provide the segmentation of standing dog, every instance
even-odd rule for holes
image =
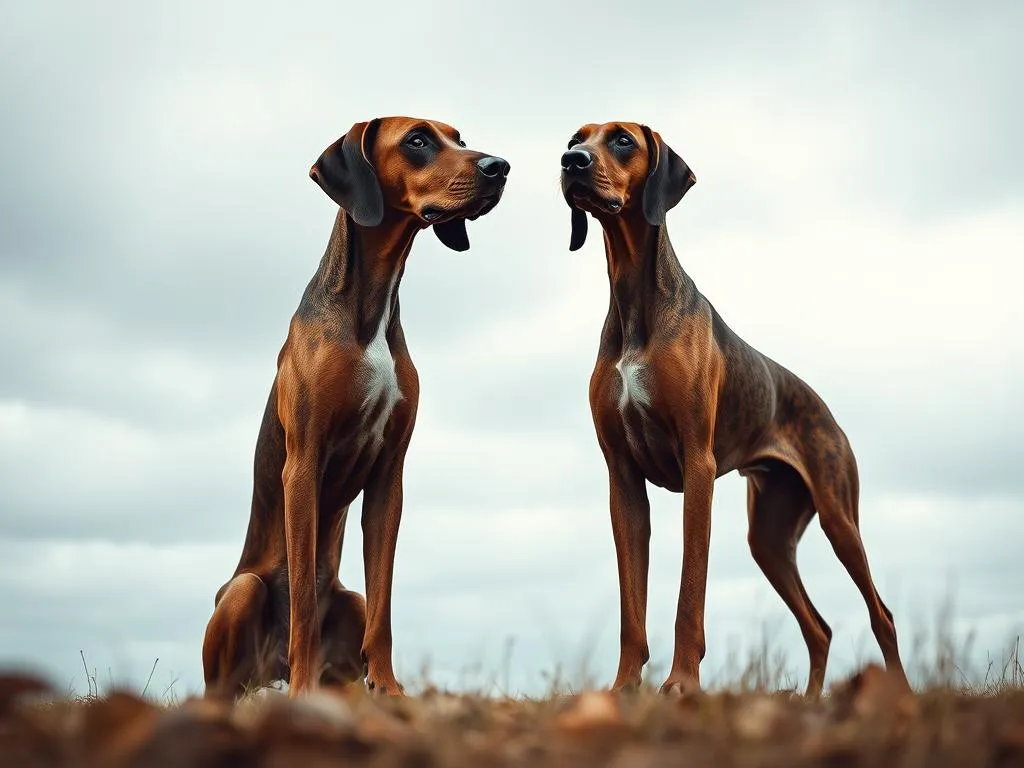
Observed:
[[[327,249],[290,322],[256,444],[251,515],[241,557],[232,579],[218,590],[202,648],[207,695],[236,695],[246,686],[286,679],[292,696],[323,683],[347,683],[365,675],[369,688],[395,695],[403,693],[392,667],[391,595],[394,561],[403,501],[403,465],[417,413],[419,385],[400,321],[398,288],[415,235],[429,225],[446,246],[460,252],[469,248],[465,223],[489,212],[500,200],[510,167],[506,160],[467,149],[457,130],[440,122],[403,117],[387,117],[356,124],[324,152],[310,170],[310,176],[339,207]],[[348,507],[361,491],[366,599],[340,585],[338,573]]]
[[[736,469],[748,480],[749,546],[756,562],[798,621],[809,652],[808,696],[821,693],[832,632],[804,591],[795,559],[796,545],[816,511],[829,541],[867,603],[872,628],[888,668],[906,683],[893,618],[874,585],[858,529],[858,468],[848,440],[819,396],[797,376],[749,346],[730,329],[679,264],[666,230],[666,214],[697,180],[685,162],[648,127],[632,123],[587,124],[573,136],[561,160],[561,187],[571,211],[571,251],[584,245],[589,212],[603,227],[611,296],[589,392],[593,421],[609,473],[611,517],[617,556],[621,611],[620,659],[614,689],[637,685],[650,654],[645,629],[650,528],[650,513],[645,481],[684,495],[682,575],[676,616],[674,658],[662,691],[699,690],[699,666],[705,652],[704,614],[713,485],[716,478]]]

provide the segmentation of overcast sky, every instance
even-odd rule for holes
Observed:
[[[198,691],[203,683],[199,649],[215,593],[236,565],[249,514],[253,448],[288,321],[324,249],[337,208],[306,175],[319,153],[357,121],[394,113],[439,119],[457,127],[471,147],[507,157],[513,167],[502,204],[470,227],[471,251],[449,252],[428,232],[416,239],[401,289],[403,324],[422,385],[420,412],[407,462],[393,607],[396,672],[409,685],[426,661],[435,681],[462,686],[500,675],[507,638],[514,638],[509,675],[512,690],[538,692],[557,665],[611,683],[618,654],[618,596],[604,466],[590,418],[586,392],[609,295],[601,237],[569,253],[569,213],[558,189],[559,155],[581,123],[624,119],[652,125],[694,170],[699,183],[669,215],[669,231],[685,269],[739,335],[807,380],[824,397],[852,441],[862,474],[862,530],[877,584],[895,615],[905,660],[912,663],[915,635],[931,631],[946,597],[954,598],[957,639],[975,633],[973,658],[981,664],[1024,628],[1022,537],[1024,504],[1022,255],[1024,251],[1024,123],[1021,3],[732,3],[514,2],[94,3],[0,0],[0,538],[0,662],[42,669],[60,686],[85,691],[80,649],[101,678],[141,685],[159,656],[151,690]],[[808,663],[798,628],[746,549],[745,482],[733,473],[716,483],[707,610],[706,682],[769,632],[803,687]],[[798,554],[810,596],[835,632],[829,679],[878,654],[861,598],[814,522]],[[656,684],[668,670],[680,569],[682,497],[652,488],[653,544],[648,626]],[[358,508],[354,508],[341,569],[345,585],[363,590]]]

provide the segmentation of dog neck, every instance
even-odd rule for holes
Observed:
[[[383,318],[387,319],[389,338],[393,327],[399,323],[398,289],[413,240],[420,228],[417,222],[389,211],[380,225],[370,228],[358,226],[343,209],[339,208],[330,238],[316,274],[309,285],[302,304],[329,311],[333,320],[349,327],[360,344],[365,346],[375,335]]]
[[[602,218],[611,297],[609,310],[603,333],[602,351],[620,353],[624,350],[644,347],[655,330],[659,311],[667,307],[683,313],[695,303],[700,294],[691,278],[684,271],[675,253],[665,225],[650,225],[640,213],[624,213],[618,216]]]

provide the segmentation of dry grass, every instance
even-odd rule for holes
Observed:
[[[873,664],[836,686],[819,702],[809,702],[783,688],[792,687],[792,674],[767,642],[737,673],[731,684],[686,700],[660,696],[649,685],[631,695],[615,696],[585,685],[576,693],[560,675],[552,675],[549,694],[539,698],[447,693],[430,686],[427,675],[409,685],[411,696],[400,700],[381,699],[356,686],[340,692],[321,692],[295,702],[275,691],[254,692],[232,707],[190,697],[175,703],[153,691],[99,690],[95,671],[87,672],[88,692],[80,697],[59,696],[42,681],[15,675],[0,677],[0,765],[7,766],[312,766],[668,766],[948,766],[1024,766],[1024,674],[1018,637],[1001,660],[972,677],[953,643],[935,643],[934,657],[917,662],[926,684],[914,695],[907,694]]]

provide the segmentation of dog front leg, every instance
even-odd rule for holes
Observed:
[[[643,667],[649,659],[646,625],[650,534],[650,508],[644,477],[631,461],[608,457],[611,520],[617,560],[620,601],[620,656],[617,674],[612,689],[617,691],[639,686]]]
[[[402,446],[399,455],[387,458],[373,472],[364,491],[362,518],[366,596],[366,628],[361,653],[367,664],[366,682],[371,690],[389,695],[403,695],[403,689],[397,680],[393,670],[392,651],[391,600],[397,540],[403,507],[403,473],[405,453]]]
[[[290,670],[289,695],[296,696],[313,687],[319,677],[319,646],[320,642],[316,587],[317,491],[318,472],[316,457],[289,445],[283,475],[285,529],[290,607],[290,628],[288,652],[288,662]]]
[[[675,647],[670,675],[661,688],[662,692],[689,693],[700,689],[699,666],[705,652],[704,615],[707,579],[713,487],[716,475],[716,464],[709,449],[707,453],[693,452],[688,455],[684,472],[683,549],[682,571],[675,626]]]

